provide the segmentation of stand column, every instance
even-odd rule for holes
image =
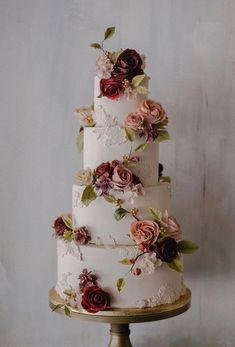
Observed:
[[[109,347],[133,347],[130,341],[129,334],[130,336],[130,333],[129,324],[111,324],[110,335],[111,335],[110,342],[108,346]]]

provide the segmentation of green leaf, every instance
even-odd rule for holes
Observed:
[[[115,27],[108,27],[105,32],[104,36],[104,40],[106,40],[110,38],[114,35],[115,31]]]
[[[136,89],[136,90],[138,93],[146,95],[150,93],[149,92],[147,88],[142,86],[138,86]]]
[[[115,210],[114,215],[115,219],[118,221],[125,217],[125,216],[128,212],[128,211],[121,207],[119,207],[119,208]]]
[[[69,217],[65,215],[63,215],[62,218],[63,221],[67,227],[69,229],[73,230],[73,228],[72,219]]]
[[[170,136],[167,130],[165,129],[159,129],[157,130],[158,134],[158,135],[155,141],[153,142],[158,143],[159,143],[166,140],[170,140]]]
[[[162,215],[161,211],[155,208],[150,208],[150,211],[151,213],[154,218],[154,219],[159,220],[161,220],[162,216]]]
[[[64,305],[62,304],[57,304],[57,306],[56,304],[52,310],[52,312],[56,311],[56,310],[64,307]]]
[[[112,63],[115,64],[116,64],[117,61],[119,56],[123,51],[123,49],[121,49],[117,51],[112,53],[111,55],[111,59],[110,57]]]
[[[130,262],[128,258],[125,258],[121,260],[118,262],[124,265],[130,265]]]
[[[104,199],[108,202],[113,204],[115,201],[116,200],[114,196],[112,195],[103,195]]]
[[[77,147],[79,151],[79,152],[83,151],[84,135],[84,130],[80,131],[77,137],[76,142]]]
[[[145,78],[145,74],[141,74],[143,75],[138,75],[134,77],[133,78],[131,82],[131,83],[133,86],[134,87],[138,87],[144,79]]]
[[[71,310],[68,306],[64,305],[64,311],[65,315],[70,317],[71,315]]]
[[[134,130],[130,128],[125,128],[125,132],[128,140],[131,142],[133,142],[135,138],[135,134],[136,136],[135,130]]]
[[[143,151],[144,151],[147,146],[147,143],[142,143],[144,144],[140,144],[134,151],[138,153],[142,152]]]
[[[68,290],[64,290],[63,293],[67,296],[72,297],[74,295],[74,291],[70,289],[66,289]]]
[[[172,263],[167,263],[168,266],[172,269],[178,272],[182,272],[183,270],[183,264],[182,257],[178,256],[176,256],[178,257],[171,262]]]
[[[98,43],[93,43],[89,46],[94,48],[97,49],[102,49],[101,45]]]
[[[82,203],[86,206],[88,206],[91,202],[97,198],[97,194],[96,194],[92,185],[88,185],[84,190],[81,198]]]
[[[199,248],[199,246],[195,243],[189,240],[182,240],[178,242],[178,250],[180,253],[187,254],[191,254],[198,250]]]
[[[119,278],[117,281],[116,286],[117,284],[117,288],[119,292],[122,290],[125,285],[125,281],[124,278]]]
[[[171,177],[169,176],[161,176],[159,180],[161,181],[159,182],[164,182],[171,183]]]
[[[71,230],[66,230],[63,235],[63,239],[67,241],[72,241],[74,238],[73,231]]]

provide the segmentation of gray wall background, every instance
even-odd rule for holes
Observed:
[[[151,77],[151,96],[165,105],[170,118],[170,129],[173,140],[161,146],[161,158],[166,168],[166,173],[173,177],[173,194],[172,209],[182,224],[185,235],[200,244],[200,252],[186,259],[185,277],[193,292],[192,310],[182,316],[165,321],[132,326],[132,341],[135,346],[194,347],[233,347],[235,343],[234,322],[235,318],[234,233],[235,183],[234,177],[235,161],[235,0],[147,0],[143,1],[83,0],[0,0],[0,99],[1,111],[0,144],[1,163],[0,178],[1,197],[0,274],[0,347],[81,347],[104,346],[108,344],[108,326],[69,319],[50,312],[47,302],[47,291],[56,281],[56,247],[50,227],[55,216],[65,211],[70,211],[71,199],[71,187],[75,172],[82,166],[82,156],[76,151],[75,142],[78,126],[73,114],[73,108],[92,101],[93,89],[94,63],[97,52],[89,47],[90,43],[101,39],[105,27],[115,25],[117,29],[115,37],[107,43],[107,48],[132,47],[146,54],[148,58],[147,72]]]

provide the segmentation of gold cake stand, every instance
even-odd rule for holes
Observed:
[[[111,324],[110,335],[110,341],[108,347],[132,347],[129,336],[130,334],[129,323],[137,323],[161,320],[173,317],[182,314],[190,308],[191,296],[191,291],[187,287],[185,295],[181,296],[175,303],[163,305],[157,307],[140,309],[112,309],[105,311],[101,311],[95,314],[89,313],[83,309],[79,309],[71,308],[71,317],[77,317],[86,320]],[[65,304],[65,302],[61,299],[53,288],[49,292],[49,304],[52,309],[59,304]],[[55,312],[62,314],[64,314],[64,310],[59,308]]]

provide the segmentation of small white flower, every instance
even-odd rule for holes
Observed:
[[[89,168],[87,169],[83,169],[79,171],[76,175],[76,179],[79,185],[84,185],[86,186],[92,183],[93,181],[93,174],[91,169]]]
[[[84,106],[75,109],[74,114],[78,119],[81,125],[84,126],[93,126],[95,125],[94,118],[93,119],[94,112],[92,108],[92,106],[88,105],[89,106]]]
[[[111,73],[112,71],[113,65],[108,57],[104,54],[97,58],[96,63],[97,76],[102,79],[102,78],[107,79],[111,77]]]

